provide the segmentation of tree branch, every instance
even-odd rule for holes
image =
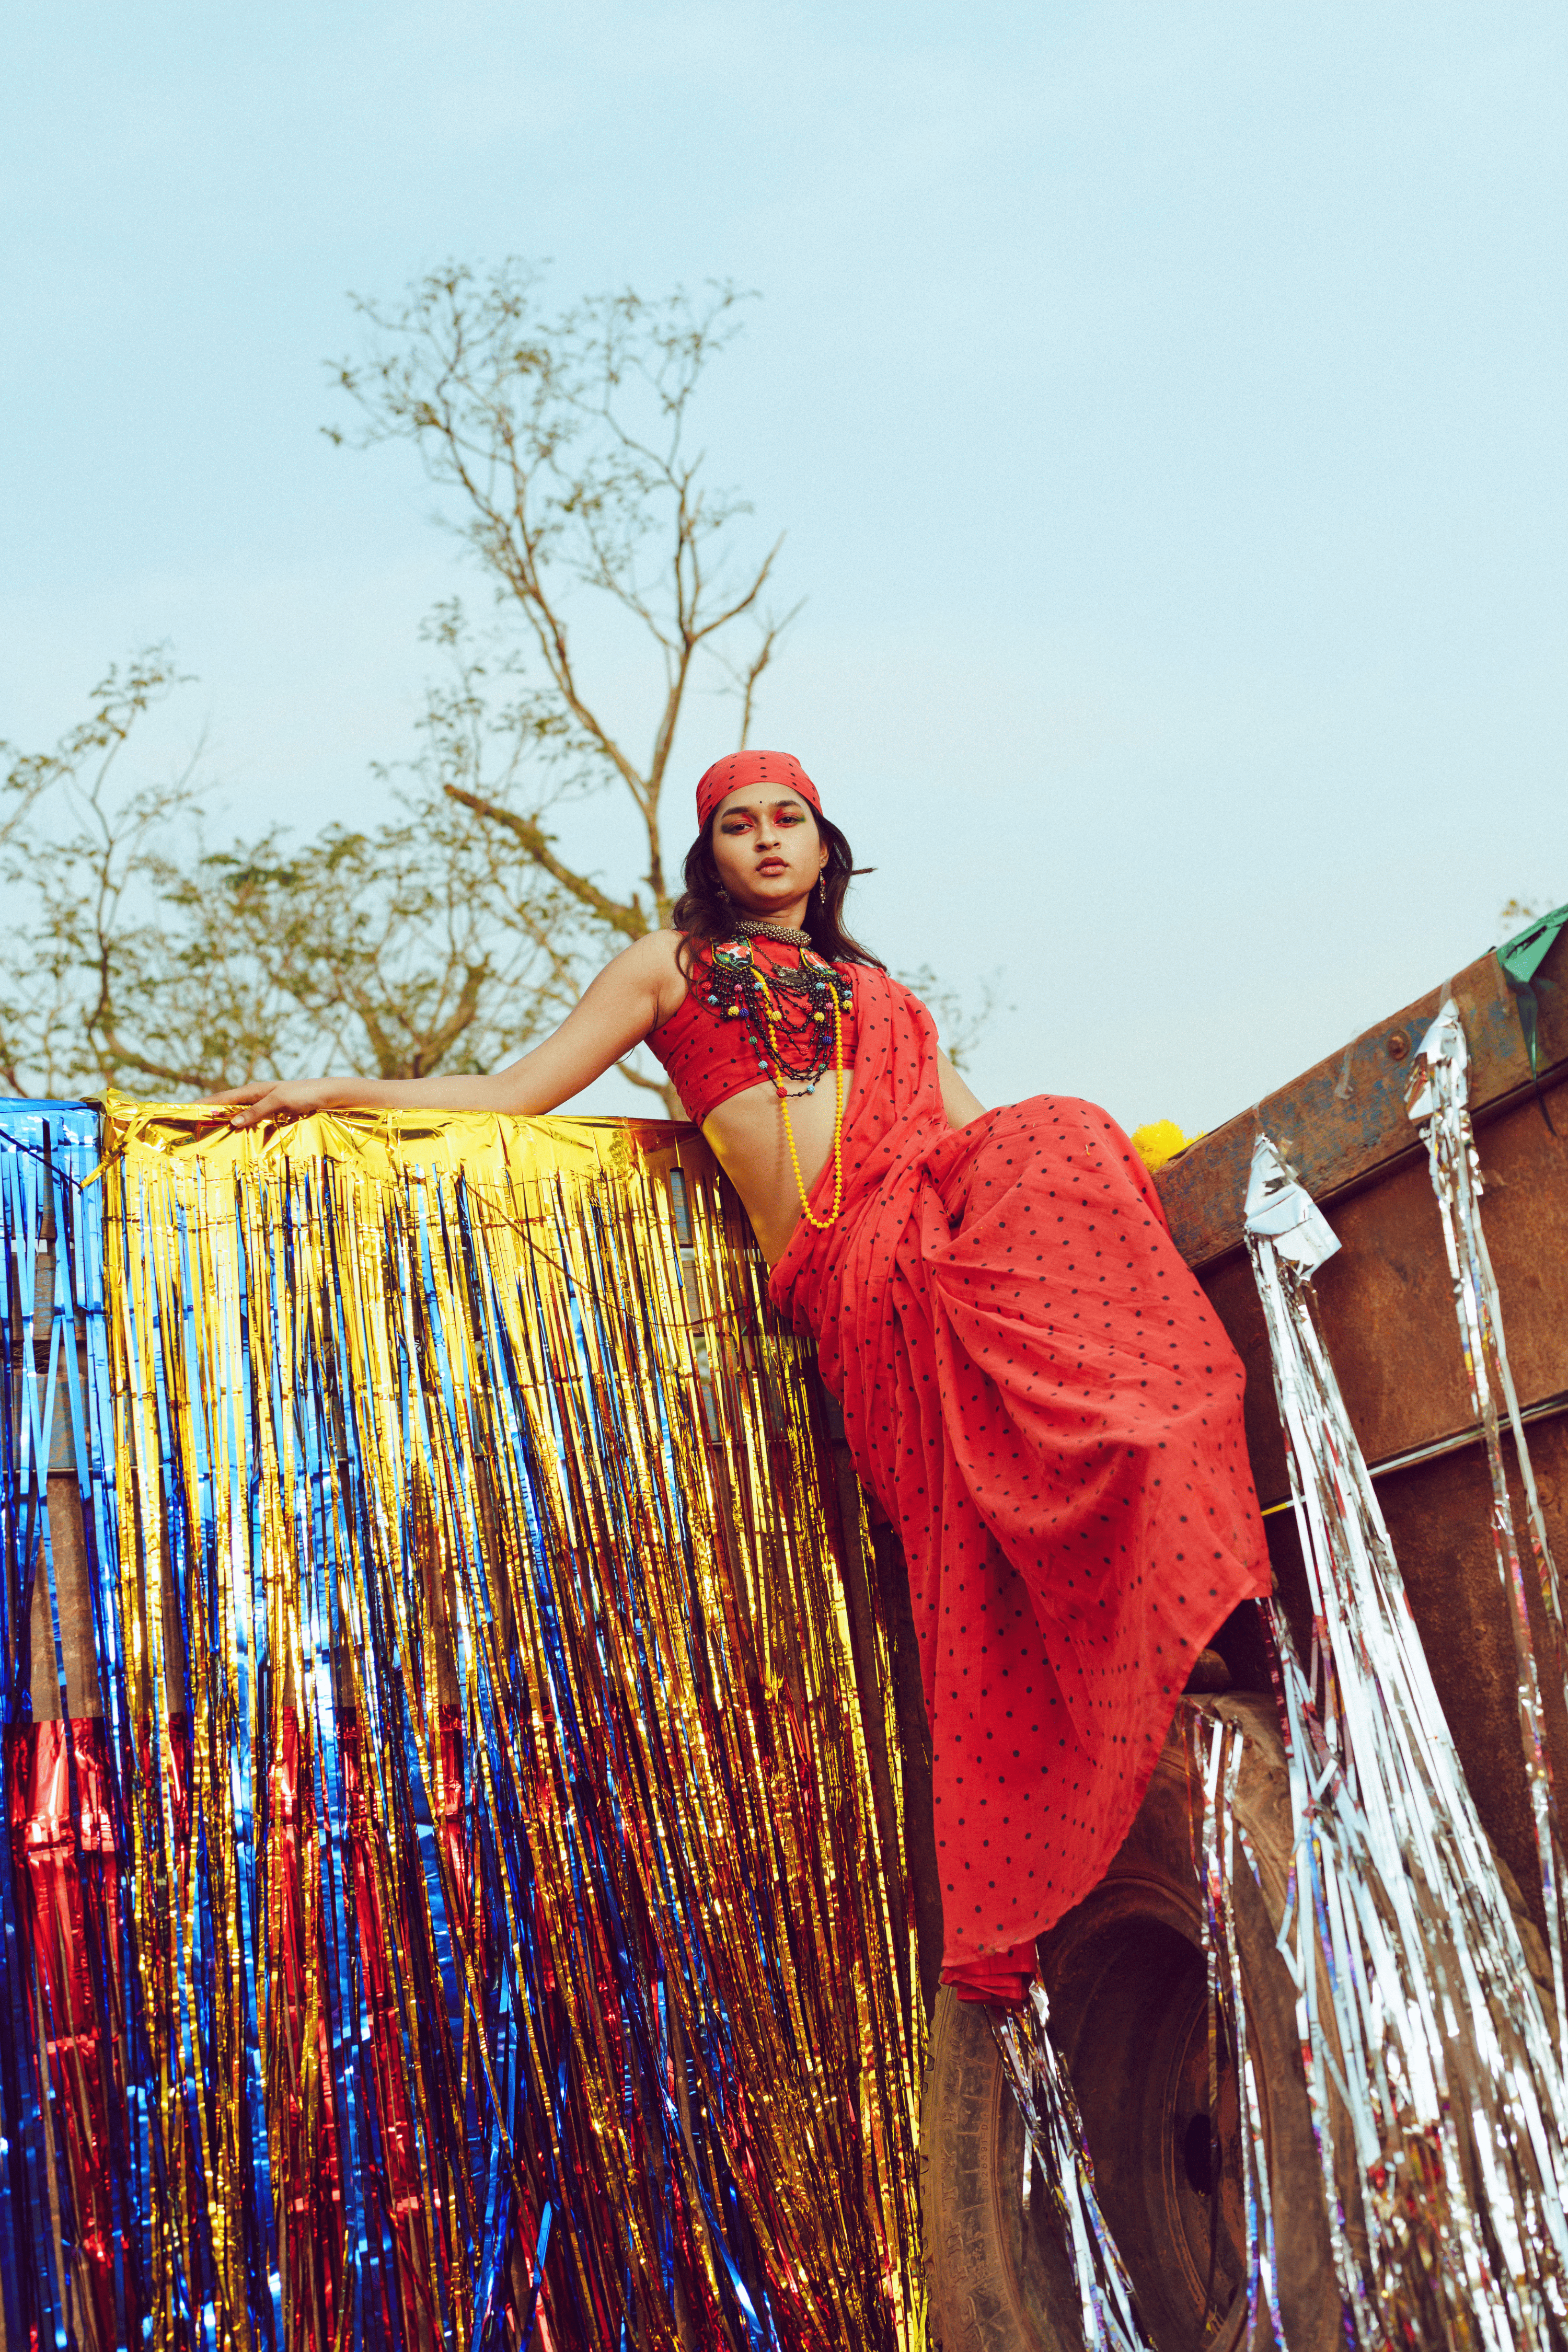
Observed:
[[[773,566],[784,544],[782,533],[768,553],[745,593],[699,627],[693,626],[692,640],[693,645],[704,642],[742,615],[754,604],[771,575]]]
[[[586,877],[575,873],[554,856],[548,837],[535,821],[457,785],[448,782],[442,788],[447,796],[480,816],[510,831],[521,843],[529,857],[605,925],[634,940],[647,935],[650,927],[639,901],[635,896],[627,905],[613,900]]]
[[[479,542],[520,604],[532,626],[548,670],[563,701],[641,804],[646,788],[635,767],[578,691],[565,626],[545,588],[542,571],[540,537],[528,519],[526,499],[530,478],[509,446],[505,454],[513,482],[512,520],[510,524],[467,462],[457,429],[432,414],[426,429],[435,431],[445,445],[453,478],[468,496],[481,520]],[[510,434],[502,430],[498,436],[510,444]]]
[[[473,1024],[478,1014],[481,992],[490,969],[488,961],[479,964],[465,963],[463,986],[451,1014],[422,1040],[414,1057],[416,1066],[409,1075],[422,1076],[437,1068],[448,1049]]]
[[[622,1059],[614,1065],[618,1073],[633,1086],[659,1095],[664,1102],[667,1117],[674,1121],[685,1121],[686,1112],[673,1084],[650,1078],[632,1066],[628,1061]]]
[[[104,1045],[100,1050],[100,1061],[112,1064],[115,1068],[129,1068],[174,1086],[208,1088],[213,1083],[213,1074],[207,1071],[175,1068],[161,1064],[121,1045],[116,1032],[106,1021],[97,1024]],[[104,1076],[111,1075],[106,1068]]]
[[[742,720],[738,749],[746,749],[753,716],[757,685],[774,656],[780,639],[803,608],[804,599],[779,621],[767,623],[760,646],[752,658],[743,670],[734,664],[724,664],[742,690]]]

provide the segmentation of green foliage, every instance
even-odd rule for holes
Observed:
[[[170,783],[128,779],[121,758],[136,720],[179,681],[160,652],[100,684],[91,715],[48,755],[11,755],[0,859],[12,912],[0,950],[0,1077],[14,1093],[87,1093],[109,1084],[183,1095],[331,1066],[392,1077],[489,1066],[522,1050],[570,1003],[580,940],[575,910],[544,876],[525,867],[426,779],[401,795],[382,777],[392,814],[365,832],[333,824],[295,847],[280,828],[216,849],[205,843],[200,755]]]

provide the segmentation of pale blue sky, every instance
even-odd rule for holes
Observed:
[[[1088,1092],[1121,1117],[1211,1125],[1488,947],[1510,892],[1568,897],[1564,367],[1568,355],[1568,21],[1560,5],[574,5],[116,7],[13,12],[0,108],[6,238],[0,733],[36,745],[68,725],[107,660],[164,635],[201,681],[166,718],[158,759],[206,726],[236,822],[374,814],[369,761],[406,752],[424,667],[420,615],[463,578],[407,452],[337,453],[316,429],[336,414],[321,362],[353,345],[346,289],[385,294],[446,257],[550,256],[558,293],[731,276],[761,290],[745,344],[715,380],[705,434],[717,465],[788,538],[783,581],[810,600],[755,732],[800,754],[868,863],[857,924],[890,960],[973,976],[1005,962],[1010,1001],[974,1070],[984,1097]],[[680,748],[691,777],[729,740],[724,714],[702,711]]]

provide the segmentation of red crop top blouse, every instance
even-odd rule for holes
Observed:
[[[686,997],[677,1010],[648,1034],[647,1044],[666,1069],[693,1122],[700,1126],[715,1108],[747,1088],[766,1081],[767,1074],[749,1021],[722,1019],[709,997],[710,954],[704,950],[695,961]],[[759,937],[751,941],[753,957],[770,968],[790,967],[798,962],[798,951],[787,944]],[[856,1014],[852,1011],[842,1023],[844,1068],[852,1068],[856,1044]],[[839,971],[853,979],[854,966],[838,966]],[[831,1085],[831,1069],[824,1081]]]

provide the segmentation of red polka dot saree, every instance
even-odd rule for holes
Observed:
[[[950,1129],[940,1097],[935,1026],[921,1003],[880,971],[855,968],[858,1042],[846,1121],[844,1210],[826,1234],[801,1223],[771,1281],[774,1304],[813,1334],[860,1475],[900,1534],[907,1561],[932,1739],[936,1845],[945,1914],[944,1977],[968,1997],[1017,1999],[1033,1964],[1032,1941],[1095,1885],[1131,1826],[1194,1656],[1240,1601],[1269,1591],[1268,1561],[1243,1436],[1241,1362],[1170,1238],[1156,1192],[1125,1136],[1103,1110],[1076,1099],[1039,1096]],[[831,1166],[812,1194],[819,1215],[832,1205]]]

